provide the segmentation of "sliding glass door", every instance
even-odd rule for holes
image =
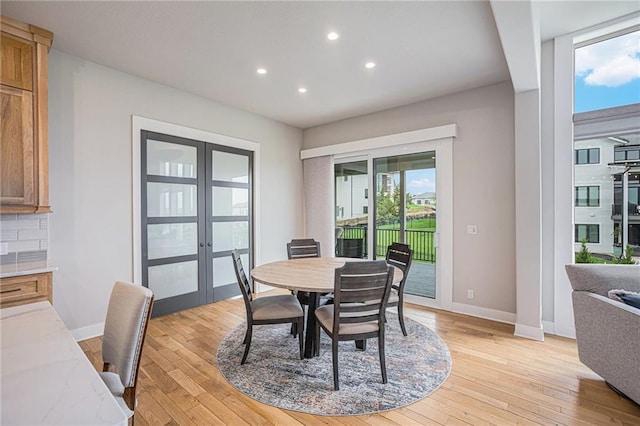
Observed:
[[[239,295],[230,255],[231,249],[238,249],[245,264],[250,270],[252,263],[252,152],[158,133],[141,131],[141,184],[142,284],[154,291],[156,299],[153,315],[160,315]]]
[[[406,282],[405,293],[435,299],[436,295],[436,250],[437,246],[436,227],[437,212],[436,181],[436,151],[429,151],[413,154],[377,158],[373,159],[375,192],[374,230],[373,234],[375,251],[374,258],[384,258],[388,246],[395,242],[407,244],[414,252],[413,264]]]

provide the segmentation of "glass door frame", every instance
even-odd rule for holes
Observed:
[[[405,294],[405,301],[419,305],[448,310],[453,310],[453,168],[452,137],[367,150],[333,155],[334,164],[346,163],[367,160],[368,182],[368,193],[372,195],[376,188],[373,159],[432,151],[435,151],[437,160],[436,175],[436,193],[438,194],[436,230],[436,242],[437,246],[436,255],[436,299]],[[369,195],[368,202],[368,258],[373,259],[375,255],[374,237],[375,227],[375,197]]]

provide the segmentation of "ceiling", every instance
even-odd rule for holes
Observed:
[[[55,34],[53,48],[115,69],[161,83],[300,128],[306,128],[508,80],[509,74],[489,2],[480,1],[346,2],[194,2],[180,1],[104,2],[100,1],[40,2],[2,0],[2,14],[46,28]],[[638,1],[541,2],[541,37],[546,39],[639,10]],[[334,41],[326,39],[329,31],[336,31],[340,37]],[[365,62],[376,62],[376,68],[366,69]],[[263,66],[268,72],[260,76],[255,70]],[[298,93],[300,87],[308,88],[306,93]]]

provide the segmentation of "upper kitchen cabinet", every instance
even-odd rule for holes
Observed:
[[[43,213],[52,212],[49,203],[48,172],[48,122],[47,113],[48,97],[47,74],[47,55],[53,40],[53,34],[47,30],[0,15],[0,98],[1,102],[0,175],[0,213]]]

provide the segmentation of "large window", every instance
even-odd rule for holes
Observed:
[[[599,225],[595,224],[575,224],[575,235],[576,237],[575,242],[578,243],[585,241],[588,243],[599,243],[600,240],[599,235]]]
[[[599,186],[576,186],[575,203],[575,207],[598,207],[600,203],[599,202]]]
[[[579,113],[640,103],[640,31],[637,27],[607,36],[588,41],[577,46],[575,50],[575,87],[574,112]]]

